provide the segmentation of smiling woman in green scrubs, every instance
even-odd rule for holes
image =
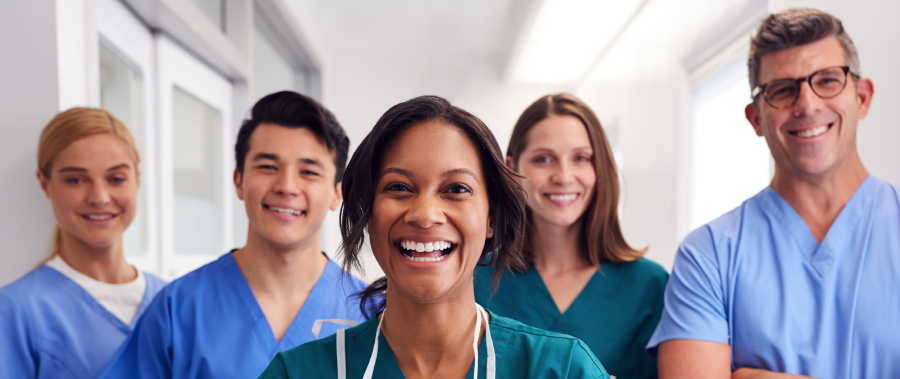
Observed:
[[[528,216],[524,255],[528,262],[526,270],[503,276],[495,295],[489,279],[503,268],[495,265],[476,269],[476,300],[492,312],[544,330],[571,335],[585,342],[610,373],[618,378],[653,378],[657,376],[656,359],[645,352],[644,348],[660,318],[668,274],[660,265],[641,257],[645,251],[629,247],[622,234],[617,214],[619,184],[614,158],[599,121],[589,107],[573,95],[565,93],[543,97],[528,107],[515,125],[507,153],[506,165],[526,178],[519,179],[527,194]]]
[[[347,166],[342,187],[345,201],[341,211],[342,250],[347,268],[359,268],[359,256],[367,234],[372,251],[386,277],[374,282],[362,295],[363,312],[376,315],[360,325],[277,355],[260,378],[538,378],[608,378],[607,373],[583,342],[570,336],[543,331],[484,311],[474,299],[473,274],[476,265],[492,251],[495,264],[501,268],[521,265],[521,237],[525,224],[524,194],[513,173],[504,165],[499,146],[488,128],[478,118],[438,97],[424,96],[396,105],[386,112],[358,148]]]

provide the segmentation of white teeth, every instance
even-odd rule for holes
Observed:
[[[292,209],[269,206],[269,209],[285,215],[294,216],[298,216],[302,214],[302,211]]]
[[[828,130],[828,125],[823,125],[821,126],[801,131],[796,133],[796,135],[802,138],[809,138],[817,136],[822,134]]]
[[[414,250],[418,252],[431,252],[437,250],[444,250],[449,248],[453,245],[447,241],[439,241],[424,243],[418,243],[414,241],[404,240],[400,242],[400,248],[407,250]]]
[[[569,194],[561,195],[553,194],[549,196],[551,200],[558,201],[569,201],[574,200],[577,196],[577,194]]]
[[[113,217],[111,214],[99,214],[101,215],[93,214],[88,214],[90,215],[86,215],[88,219],[93,220],[100,221],[109,219]]]
[[[402,254],[405,259],[415,262],[436,262],[441,261],[447,258],[450,255],[442,255],[438,257],[413,257],[404,253],[405,254]]]

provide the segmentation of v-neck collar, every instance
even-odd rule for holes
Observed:
[[[849,247],[855,229],[864,215],[864,211],[872,206],[877,188],[876,179],[870,174],[857,189],[841,210],[827,232],[821,244],[817,240],[803,219],[780,194],[770,187],[766,187],[763,191],[760,203],[761,208],[785,227],[806,261],[811,265],[820,276],[824,276],[828,270],[836,261],[841,253]]]
[[[93,310],[122,332],[126,334],[131,332],[151,300],[149,280],[143,295],[142,300],[135,315],[130,324],[126,324],[108,310],[80,285],[64,274],[46,265],[42,265],[38,270],[44,270],[52,277],[60,283],[61,287],[78,297]],[[148,274],[144,273],[145,281]]]
[[[590,313],[586,311],[592,309],[596,301],[612,296],[615,292],[616,281],[613,280],[618,274],[621,267],[611,264],[602,264],[601,269],[594,273],[591,278],[567,309],[561,313],[540,274],[534,265],[529,263],[528,270],[521,274],[532,289],[532,302],[539,302],[538,297],[543,298],[543,302],[547,302],[552,306],[537,306],[533,309],[547,308],[554,318],[552,323],[547,326],[552,331],[554,326],[565,320],[576,322]]]
[[[240,297],[244,302],[262,336],[270,348],[269,354],[271,358],[279,352],[295,346],[302,336],[303,331],[302,325],[304,316],[315,317],[310,314],[321,301],[320,292],[324,291],[332,284],[334,275],[329,275],[331,267],[334,263],[329,259],[323,272],[320,276],[301,308],[297,313],[280,341],[277,340],[266,317],[253,293],[247,281],[233,257],[234,249],[221,258],[224,271],[228,278],[228,282],[233,284]]]

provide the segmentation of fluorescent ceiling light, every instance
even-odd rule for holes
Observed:
[[[506,79],[513,82],[524,83],[557,84],[572,84],[584,75],[597,58],[607,47],[640,7],[645,0],[542,0],[538,6],[536,13],[520,34],[506,71]]]

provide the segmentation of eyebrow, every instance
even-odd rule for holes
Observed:
[[[253,157],[253,161],[268,160],[279,161],[280,157],[276,154],[268,153],[258,153]],[[316,165],[314,166],[325,167],[320,161],[312,158],[304,157],[297,160],[303,164]]]
[[[468,175],[477,180],[477,177],[471,170],[463,168],[459,168],[445,171],[441,176],[445,178],[460,174],[464,175]],[[394,173],[405,176],[410,178],[414,176],[412,172],[401,168],[390,167],[386,169],[380,174],[379,179],[384,176],[390,173]]]
[[[75,167],[64,167],[59,170],[59,172],[74,172],[85,173],[89,171],[83,168]],[[113,171],[121,169],[128,169],[131,167],[126,163],[124,163],[107,169],[107,172]]]

